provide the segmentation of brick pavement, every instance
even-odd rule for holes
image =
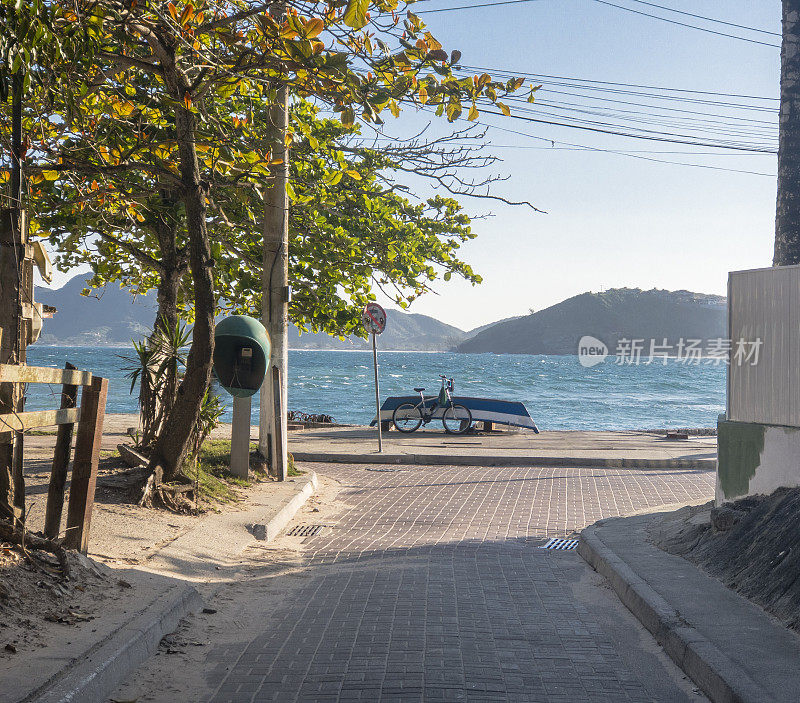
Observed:
[[[203,670],[213,703],[391,701],[499,701],[557,703],[688,700],[686,692],[660,682],[647,667],[634,667],[600,615],[576,597],[573,588],[589,569],[574,552],[551,552],[537,548],[549,536],[565,536],[600,518],[628,513],[665,503],[686,502],[713,496],[714,474],[701,471],[529,468],[402,467],[390,472],[382,467],[316,465],[312,468],[345,484],[338,498],[345,504],[334,526],[306,540],[305,578],[275,610],[255,635],[211,647]],[[637,646],[642,634],[629,624],[631,646]]]

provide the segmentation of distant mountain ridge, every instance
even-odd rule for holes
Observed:
[[[660,345],[665,338],[668,345],[675,346],[680,339],[699,339],[704,341],[725,337],[727,322],[725,297],[683,291],[649,290],[621,288],[598,293],[583,293],[530,315],[497,323],[458,344],[455,351],[468,353],[552,354],[556,355],[577,354],[578,340],[587,334],[604,342],[612,353],[621,339],[655,340]]]
[[[84,276],[75,276],[59,289],[36,288],[34,300],[56,307],[58,312],[51,318],[45,320],[38,344],[70,346],[90,346],[111,347],[130,346],[132,339],[140,339],[147,335],[155,322],[156,310],[155,296],[132,296],[129,292],[111,284],[87,297],[79,294],[86,286]]]
[[[726,299],[722,296],[701,294],[692,292],[620,288],[598,293],[584,293],[529,315],[510,318],[476,328],[468,332],[425,315],[389,310],[387,329],[378,339],[381,350],[414,351],[452,351],[471,353],[574,354],[581,336],[590,335],[603,341],[613,353],[620,338],[666,340],[673,345],[680,339],[717,339],[726,335]],[[131,340],[145,337],[156,320],[155,295],[133,297],[127,291],[111,285],[89,297],[79,295],[85,285],[83,276],[76,276],[58,290],[36,288],[36,301],[55,306],[59,312],[45,321],[39,344],[104,347],[130,346]],[[363,350],[371,348],[368,340],[352,337],[342,340],[323,333],[300,333],[292,324],[289,331],[289,348],[309,350]]]
[[[425,315],[391,310],[387,310],[387,328],[378,338],[378,345],[383,350],[408,351],[449,351],[466,337],[467,333],[460,329]],[[295,326],[291,325],[289,333],[289,347],[295,349],[331,349],[340,350],[371,349],[371,341],[352,336],[342,340],[323,333],[300,333]]]
[[[45,320],[39,344],[47,345],[109,347],[130,346],[132,339],[140,339],[147,335],[154,324],[157,308],[154,294],[134,297],[128,292],[112,284],[88,297],[79,295],[85,284],[84,276],[76,276],[59,289],[36,288],[35,300],[56,307],[58,311],[52,318]],[[466,332],[425,315],[388,310],[388,326],[379,339],[380,348],[384,350],[417,351],[449,351],[467,336]],[[347,350],[372,348],[365,339],[353,337],[342,340],[323,333],[300,333],[294,325],[289,326],[289,347],[295,349],[308,349]]]

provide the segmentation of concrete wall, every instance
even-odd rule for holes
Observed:
[[[734,353],[739,340],[744,340],[747,349],[759,339],[758,362],[754,365],[746,361],[739,363],[732,357],[728,372],[727,420],[800,427],[800,265],[735,272],[729,274],[729,335]]]
[[[779,487],[800,487],[800,265],[734,272],[729,275],[728,313],[730,338],[733,351],[740,339],[750,342],[761,339],[757,364],[739,363],[732,357],[729,364],[726,420],[718,423],[718,463],[716,497],[718,504],[753,494],[770,494]]]
[[[728,421],[719,421],[718,426],[718,464],[716,494],[717,505],[750,495],[761,494],[767,495],[781,487],[800,487],[800,428]]]

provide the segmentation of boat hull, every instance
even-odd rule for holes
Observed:
[[[456,396],[454,402],[465,406],[471,410],[473,420],[526,428],[538,433],[538,428],[522,402],[470,397]],[[419,396],[389,396],[381,406],[380,417],[381,421],[391,421],[395,409],[403,403],[411,403],[415,405],[420,401]],[[433,414],[433,419],[440,419],[444,411],[444,407],[437,407]],[[436,402],[437,396],[425,397],[426,404],[429,408]],[[369,426],[373,426],[377,423],[374,417]]]

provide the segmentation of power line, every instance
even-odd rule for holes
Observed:
[[[556,140],[490,124],[479,122],[482,126],[508,133],[577,149],[595,152],[608,153],[652,162],[700,168],[768,177],[776,177],[776,174],[748,170],[719,167],[703,164],[695,164],[684,162],[654,158],[642,155],[642,152],[632,152],[595,147]]]
[[[772,101],[779,101],[778,97],[757,96],[745,94],[737,94],[714,91],[708,91],[652,85],[619,82],[561,76],[531,72],[522,72],[514,70],[482,67],[460,64],[456,68],[460,67],[471,70],[510,74],[511,75],[587,83],[592,83],[611,86],[621,86],[627,88],[632,88],[663,91],[736,98]]]
[[[509,119],[516,119],[528,122],[543,124],[617,136],[669,143],[682,144],[712,148],[723,148],[737,151],[767,153],[778,153],[768,148],[719,140],[715,142],[708,140],[702,141],[690,135],[659,133],[644,129],[645,134],[636,134],[620,129],[608,129],[601,126],[578,125],[512,114]],[[484,113],[499,116],[503,113],[483,110]]]
[[[634,123],[643,124],[658,129],[651,129],[633,124],[629,124],[610,121],[614,116],[599,115],[608,119],[601,121],[567,115],[543,113],[534,109],[519,106],[516,111],[529,114],[569,121],[569,123],[561,122],[557,125],[580,128],[587,127],[604,130],[628,130],[623,136],[631,136],[644,137],[650,135],[656,135],[660,137],[672,137],[682,139],[709,139],[705,135],[689,134],[677,132],[667,132],[661,128],[682,130],[690,132],[705,132],[709,129],[709,125],[666,122],[660,122],[653,120],[630,118],[622,118]],[[757,136],[767,140],[771,135],[763,134],[753,135],[751,131],[740,130],[714,126],[715,136],[735,138],[733,142],[716,137],[716,142],[724,144],[734,144],[740,147],[744,146],[755,149],[769,149],[769,144],[761,144],[743,143],[737,139]],[[511,118],[528,119],[522,115],[512,115]]]
[[[690,105],[699,105],[731,110],[766,113],[774,115],[777,119],[778,110],[761,106],[749,105],[721,101],[705,100],[700,100],[689,98],[681,98],[677,96],[661,96],[631,91],[599,90],[594,92],[604,92],[617,95],[642,98],[647,100]],[[553,85],[593,91],[591,87],[554,82],[547,84],[541,91],[555,94],[583,98],[591,101],[655,108],[681,110],[678,108],[669,108],[665,106],[618,99],[554,89],[548,86]]]
[[[735,122],[740,122],[746,124],[753,124],[757,129],[759,125],[776,126],[777,122],[773,120],[761,120],[753,118],[741,117],[734,115],[722,115],[715,113],[653,105],[642,103],[601,98],[548,89],[547,93],[580,97],[591,101],[610,102],[616,104],[642,107],[660,110],[680,115],[689,115],[701,117],[719,118]],[[619,108],[579,103],[552,101],[553,105],[584,107],[609,111],[614,110],[624,113],[657,115],[660,113],[650,113]],[[507,99],[527,102],[527,99],[521,96],[510,96]],[[538,98],[534,104],[543,104]],[[704,121],[713,122],[716,120],[701,120]],[[658,116],[667,117],[663,114]]]
[[[780,49],[780,45],[749,38],[671,19],[604,0],[594,0],[594,1],[611,7],[672,24],[725,37],[756,44]],[[722,25],[773,36],[780,36],[779,33],[729,22],[660,5],[642,0],[628,0],[636,3],[693,18]],[[541,1],[539,0],[501,0],[497,2],[489,2],[419,11],[415,14],[427,14],[469,10]],[[422,3],[427,0],[417,0]]]
[[[674,13],[724,25],[746,30],[770,35],[780,37],[780,33],[739,24],[688,12],[642,0],[627,0],[630,2],[652,7]]]
[[[539,0],[503,0],[496,2],[484,3],[452,7],[427,10],[421,10],[413,14],[428,14],[477,9],[505,5],[509,5],[541,1]],[[425,0],[417,0],[421,2]]]
[[[508,103],[518,105],[517,109],[528,113],[541,114],[556,111],[562,119],[609,128],[622,128],[640,131],[639,125],[658,125],[658,135],[663,133],[663,127],[704,133],[710,130],[721,135],[746,138],[760,136],[772,140],[776,136],[777,122],[772,120],[764,120],[724,113],[726,109],[743,110],[751,107],[737,104],[710,112],[601,97],[551,89],[548,84],[539,94],[540,98],[530,105],[524,96],[509,95],[506,99]],[[551,100],[546,97],[553,93],[578,97],[582,102]],[[628,124],[610,124],[609,119],[639,124],[632,126]],[[604,118],[603,122],[585,119],[584,115]],[[645,95],[650,100],[661,100],[664,96]],[[668,100],[681,100],[679,96],[668,95]],[[623,105],[645,109],[627,109],[616,106]]]
[[[773,157],[773,154],[761,152],[748,152],[724,153],[716,151],[656,150],[643,150],[632,149],[623,151],[609,150],[615,153],[623,153],[627,155],[638,154],[696,156],[731,157],[739,158],[748,157]],[[554,151],[581,151],[595,148],[587,145],[567,146],[540,146],[513,144],[500,144],[489,142],[484,145],[493,149],[508,149]],[[565,144],[567,143],[511,130],[503,130],[519,135],[551,142],[555,144]],[[386,142],[394,145],[398,140],[388,137],[370,138],[369,143],[376,142]],[[470,142],[448,141],[449,144],[461,146],[480,146]],[[502,129],[495,126],[484,123],[478,123],[492,129]]]
[[[777,126],[740,125],[722,120],[708,120],[660,115],[652,113],[623,110],[619,111],[586,109],[586,106],[573,106],[575,104],[539,101],[529,106],[526,102],[517,100],[521,103],[517,109],[527,112],[538,112],[537,107],[556,111],[560,113],[571,113],[618,120],[625,120],[646,124],[680,128],[704,130],[715,130],[721,134],[725,133],[736,136],[754,136],[777,137]]]
[[[663,17],[632,8],[617,4],[608,0],[592,0],[595,2],[632,13],[680,26],[697,30],[716,35],[739,40],[755,44],[776,48],[780,48],[780,45],[740,36],[703,27]]]

